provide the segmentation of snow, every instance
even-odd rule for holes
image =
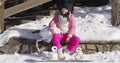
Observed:
[[[120,39],[120,26],[112,26],[111,23],[111,4],[108,5],[99,7],[89,7],[79,8],[75,9],[74,14],[75,12],[75,18],[77,29],[77,34],[83,42],[84,41],[96,40],[101,41],[119,41]],[[9,38],[14,37],[21,37],[30,39],[34,39],[38,41],[44,40],[45,41],[50,42],[51,38],[51,35],[49,31],[48,25],[50,21],[53,17],[53,16],[49,17],[45,17],[40,20],[37,20],[33,22],[28,23],[15,26],[8,29],[4,32],[5,33],[0,34],[0,47],[5,45],[8,42]],[[54,61],[47,62],[49,57],[49,54],[52,54],[52,52],[45,51],[41,53],[22,54],[14,53],[16,54],[6,54],[0,55],[0,62],[3,63],[43,63],[42,61],[47,61],[45,63],[54,63]],[[110,52],[106,52],[102,53],[100,52],[92,54],[84,54],[82,60],[93,60],[90,62],[81,62],[84,63],[119,63],[120,61],[120,51],[114,51]],[[65,59],[68,60],[67,63],[77,63],[80,61],[71,61],[76,59],[74,57],[67,54],[64,55],[68,58]],[[36,30],[41,30],[41,32],[39,33],[33,34],[32,32]],[[58,62],[60,63],[59,60]]]
[[[107,4],[109,5],[98,7],[87,7],[79,8],[79,7],[75,9],[74,13],[75,15],[75,20],[77,29],[76,30],[76,35],[78,35],[80,37],[81,41],[104,41],[108,42],[113,41],[118,41],[120,40],[119,36],[120,38],[120,26],[112,26],[111,23],[111,4]],[[22,37],[30,39],[34,39],[38,41],[45,40],[43,41],[50,42],[51,40],[51,36],[52,36],[50,32],[49,31],[48,25],[51,20],[54,17],[52,16],[48,17],[45,17],[40,20],[37,20],[33,22],[28,23],[15,26],[8,29],[4,32],[5,33],[0,34],[0,46],[4,46],[4,44],[6,44],[8,42],[9,38],[14,37],[14,36],[17,37]],[[36,30],[41,30],[41,32],[39,33],[33,34],[32,32]],[[57,29],[56,31],[58,31]]]
[[[88,7],[82,8],[77,8],[79,9],[74,11],[76,12],[74,12],[76,16],[75,15],[75,19],[77,26],[77,34],[81,39],[82,40],[87,40],[85,41],[94,40],[119,40],[119,37],[118,39],[120,33],[118,32],[120,32],[119,28],[120,27],[116,28],[112,26],[111,26],[110,22],[111,16],[110,9],[111,11],[111,6],[109,5],[105,6],[99,7],[94,8],[96,7],[86,8]],[[44,17],[43,19],[28,23],[19,25],[17,26],[12,27],[8,29],[2,34],[0,34],[0,46],[2,46],[8,42],[9,38],[14,37],[14,36],[27,38],[31,39],[42,40],[47,40],[45,41],[50,42],[50,38],[48,41],[48,37],[49,39],[51,35],[48,28],[45,27],[47,27],[49,23],[52,18],[51,16],[50,18]],[[36,30],[43,30],[39,33],[41,34],[32,34],[32,30],[33,31]]]
[[[25,54],[17,54],[19,53],[11,54],[12,55],[8,54],[0,55],[0,62],[3,63],[78,63],[81,61],[79,60],[80,61],[76,60],[75,61],[72,59],[74,58],[68,55],[66,55],[67,57],[68,58],[64,61],[58,61],[54,60],[54,62],[52,59],[52,61],[46,56],[50,53],[47,51],[45,51],[41,53],[37,53]],[[94,54],[84,54],[83,58],[85,58],[80,60],[83,62],[80,63],[119,63],[120,62],[119,58],[120,60],[120,51],[114,51],[112,52],[107,52],[103,53],[99,52]],[[82,61],[86,60],[86,62],[84,62]]]

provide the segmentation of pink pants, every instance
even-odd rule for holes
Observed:
[[[58,47],[58,49],[62,48],[61,42],[65,42],[66,39],[68,35],[67,33],[63,34],[53,34],[53,35],[52,39],[53,45]],[[80,41],[79,37],[78,37],[74,35],[70,38],[70,43],[68,44],[67,49],[71,52],[75,52],[75,51],[78,46],[80,42]]]

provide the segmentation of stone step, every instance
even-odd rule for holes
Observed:
[[[21,53],[25,53],[38,52],[35,45],[36,41],[36,40],[29,39],[17,37],[12,37],[14,38],[10,38],[10,39],[6,45],[2,47],[0,47],[0,53],[3,54],[7,53],[8,54],[12,54],[16,52]],[[104,42],[106,41],[99,43],[94,41],[94,43],[90,42],[89,43],[87,42],[80,42],[82,43],[78,46],[81,47],[83,50],[83,52],[89,54],[97,52],[101,52],[114,51],[120,51],[120,43],[112,42],[108,42],[110,43]],[[41,52],[44,51],[51,51],[52,43],[48,43],[43,41],[41,42],[39,42],[39,47],[40,45],[39,49],[40,47]],[[67,44],[63,44],[63,46],[67,47],[66,46],[69,44],[65,43]]]

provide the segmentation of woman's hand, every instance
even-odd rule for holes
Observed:
[[[67,37],[66,40],[66,42],[69,42],[70,41],[70,37]]]
[[[51,32],[53,34],[56,32],[52,29]]]

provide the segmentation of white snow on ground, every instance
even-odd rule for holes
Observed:
[[[75,15],[76,26],[77,26],[76,32],[78,36],[79,36],[82,41],[98,40],[101,41],[114,41],[114,40],[118,41],[120,40],[119,36],[120,38],[120,26],[116,26],[116,27],[111,25],[111,4],[108,5],[99,7],[89,7],[79,8],[75,9],[74,13]],[[9,38],[14,36],[27,38],[31,39],[35,39],[41,41],[39,40],[44,40],[48,42],[50,42],[51,35],[47,26],[48,26],[49,23],[53,17],[54,16],[52,16],[48,18],[46,17],[42,18],[41,20],[37,20],[33,22],[28,23],[19,25],[17,26],[12,27],[6,30],[4,33],[0,34],[0,46],[2,46],[8,42]],[[33,34],[32,32],[36,30],[42,30],[41,32],[37,34]]]
[[[78,11],[75,12],[76,16],[76,19],[75,19],[77,23],[77,36],[78,34],[82,41],[83,40],[89,40],[87,41],[92,40],[103,40],[107,41],[116,40],[120,40],[119,35],[120,37],[120,33],[119,26],[117,28],[112,26],[111,23],[111,8],[108,4],[108,6],[98,7],[94,8],[96,7],[84,8],[82,8]]]
[[[53,61],[50,61],[47,56],[49,52],[45,51],[41,53],[37,53],[25,54],[20,54],[16,53],[11,55],[9,54],[0,55],[0,63],[80,63],[81,60],[81,63],[119,63],[120,62],[119,58],[120,60],[120,51],[107,52],[103,53],[99,52],[94,54],[84,54],[83,59],[82,58],[79,62],[79,60],[74,60],[73,57],[67,55],[66,54],[67,58],[64,62],[60,61],[55,61],[57,62]],[[86,60],[86,62],[82,62],[85,60]]]
[[[120,39],[120,26],[113,27],[111,24],[111,5],[105,5],[107,6],[95,7],[89,7],[79,8],[75,9],[74,14],[75,12],[75,19],[77,26],[77,34],[80,38],[81,40],[86,41],[95,40],[99,40],[104,41],[102,40],[109,41],[115,40],[119,41]],[[53,17],[46,18],[48,17],[45,17],[40,20],[36,20],[36,21],[12,27],[6,30],[4,33],[0,34],[0,47],[5,45],[8,42],[9,38],[14,37],[22,37],[30,39],[35,39],[40,41],[41,40],[47,40],[45,41],[50,42],[50,39],[51,35],[47,26],[52,18]],[[41,53],[24,54],[17,54],[19,53],[11,54],[12,55],[8,54],[0,55],[0,63],[37,63],[43,63],[39,61],[46,61],[48,60],[48,54],[51,52],[45,51],[40,54]],[[107,52],[103,53],[99,52],[94,54],[85,54],[83,59],[92,60],[92,62],[84,62],[87,63],[119,63],[120,61],[120,51],[115,51],[111,52]],[[72,61],[74,58],[68,55],[64,55],[67,56],[66,60]],[[39,33],[35,34],[31,33],[36,30],[43,30]],[[53,62],[52,62],[50,63],[55,63]],[[68,63],[73,63],[71,62],[70,62]],[[49,62],[45,62],[47,63]],[[82,63],[84,63],[83,61]]]
[[[41,30],[47,26],[42,26],[44,25],[48,25],[50,20],[52,19],[50,18],[45,18],[47,17],[44,18],[40,20],[36,20],[35,22],[31,22],[29,23],[23,24],[16,26],[10,28],[5,31],[3,32],[5,33],[0,34],[0,46],[4,46],[4,44],[6,44],[8,42],[9,38],[14,37],[21,37],[31,39],[37,39],[35,40],[41,39],[41,37],[39,33],[37,34],[33,34],[32,32],[36,30]]]
[[[109,5],[98,7],[89,7],[79,8],[75,9],[74,13],[75,15],[75,19],[77,28],[76,32],[78,36],[79,36],[82,41],[99,40],[104,41],[102,40],[109,41],[116,40],[120,40],[120,30],[120,26],[114,27],[111,25],[111,6],[109,3]],[[37,20],[33,22],[28,23],[19,25],[17,26],[12,27],[6,30],[4,33],[0,34],[0,46],[2,46],[8,42],[9,38],[14,36],[27,38],[31,39],[35,39],[40,41],[41,40],[47,40],[45,41],[50,42],[50,39],[51,35],[49,31],[48,31],[49,29],[47,27],[49,23],[53,17],[54,16],[52,16],[48,18],[46,17],[42,18],[41,20]],[[42,30],[41,32],[37,34],[33,34],[32,32],[36,30]]]

